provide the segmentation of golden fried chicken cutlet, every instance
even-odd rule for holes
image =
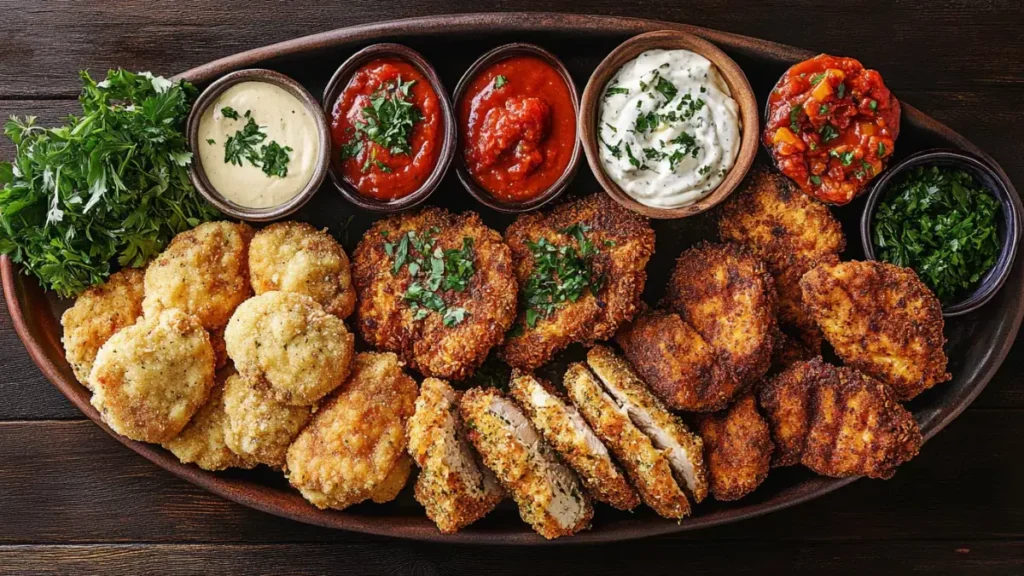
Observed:
[[[666,307],[678,313],[714,349],[721,367],[738,380],[741,392],[762,377],[769,368],[777,330],[776,317],[776,297],[773,280],[762,261],[737,244],[714,244],[703,242],[681,254],[677,260],[663,302]]]
[[[518,505],[520,516],[540,535],[550,539],[573,534],[587,528],[590,524],[594,510],[575,473],[560,461],[553,450],[543,439],[520,408],[496,389],[472,388],[464,394],[460,402],[460,413],[467,426],[468,437],[481,455],[485,464],[493,471]]]
[[[324,403],[288,449],[286,459],[286,473],[290,483],[318,508],[342,509],[369,499],[380,502],[393,498],[406,483],[410,470],[410,462],[406,453],[406,423],[413,413],[418,391],[416,382],[404,373],[398,357],[391,353],[359,353],[354,359],[350,378],[344,386]]]
[[[738,380],[718,362],[715,351],[698,332],[674,312],[652,310],[643,313],[616,334],[616,341],[636,371],[658,397],[669,407],[676,410],[705,412],[723,409],[743,389]]]
[[[223,435],[226,446],[237,455],[255,463],[261,463],[277,469],[284,467],[287,449],[294,439],[311,418],[311,408],[306,406],[291,406],[277,401],[272,392],[235,373],[226,380],[223,393]]]
[[[427,516],[436,524],[442,533],[454,533],[488,514],[506,496],[493,473],[482,464],[466,437],[458,407],[461,395],[443,380],[428,378],[422,382],[414,413],[406,425],[410,455],[421,470],[415,485],[415,499],[425,508]]]
[[[943,334],[944,324],[939,300],[919,279],[913,270],[881,262],[864,262],[853,261],[830,265],[822,265],[808,272],[801,281],[804,299],[827,339],[844,363],[890,385],[899,400],[908,400],[936,384],[949,380],[952,376],[946,372],[947,358],[943,349],[945,341]]]
[[[486,227],[476,213],[451,214],[439,208],[427,208],[416,212],[404,214],[378,221],[364,236],[353,254],[353,278],[358,293],[357,324],[359,332],[368,343],[380,349],[395,352],[411,367],[428,376],[458,380],[466,379],[486,358],[491,348],[500,343],[514,318],[517,289],[511,254],[498,233]]]
[[[272,291],[296,292],[309,296],[324,307],[325,311],[342,319],[347,318],[354,310],[356,302],[356,293],[352,282],[349,259],[337,241],[324,231],[317,229],[306,223],[290,221],[274,223],[256,233],[249,246],[249,267],[251,284],[257,295]]]
[[[505,238],[512,250],[520,292],[520,309],[515,328],[505,342],[502,355],[507,363],[522,370],[532,370],[546,363],[554,354],[575,342],[588,344],[611,337],[622,324],[631,320],[638,311],[646,280],[646,266],[654,252],[655,235],[647,220],[614,202],[604,194],[596,194],[560,206],[547,214],[534,213],[521,215],[505,232]]]
[[[739,499],[755,490],[768,476],[773,447],[767,423],[758,411],[754,394],[746,394],[725,410],[711,414],[700,415],[697,419],[697,429],[703,441],[711,494],[719,501],[730,501]]]
[[[60,317],[63,328],[63,341],[66,357],[77,379],[88,388],[88,378],[98,350],[111,336],[121,329],[134,324],[142,312],[144,269],[127,268],[111,275],[106,283],[88,288],[76,300],[73,306]]]
[[[204,328],[211,330],[224,327],[237,307],[251,295],[248,264],[249,243],[254,231],[247,225],[221,221],[205,223],[175,236],[164,251],[149,264],[145,276],[145,293],[143,308],[146,315],[151,316],[165,309],[176,308],[196,317]]]
[[[918,453],[922,440],[918,426],[912,415],[901,406],[890,387],[852,368],[831,366],[817,358],[809,362],[799,362],[769,381],[760,392],[759,398],[779,453],[773,465],[785,465],[799,462],[819,474],[833,477],[864,476],[875,478],[890,478],[899,465],[909,460]]]
[[[176,309],[169,309],[149,317],[140,318],[136,323],[115,333],[98,351],[89,379],[93,393],[91,403],[101,414],[105,423],[117,433],[134,440],[157,443],[169,441],[180,433],[207,399],[214,382],[214,355],[207,333],[194,318]]]
[[[613,461],[608,450],[575,408],[562,399],[547,382],[542,381],[529,374],[517,372],[513,374],[510,386],[511,395],[524,410],[545,439],[578,474],[591,497],[621,510],[631,510],[640,504],[639,498],[623,473]]]

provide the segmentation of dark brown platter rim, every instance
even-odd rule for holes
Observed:
[[[552,541],[544,540],[517,521],[514,529],[504,525],[469,528],[456,535],[442,535],[425,516],[393,516],[317,510],[305,502],[297,492],[277,489],[243,477],[210,473],[182,463],[158,446],[135,442],[112,433],[89,402],[89,392],[73,379],[61,352],[59,321],[51,315],[41,289],[4,255],[0,263],[5,298],[14,326],[29,354],[44,375],[86,415],[116,439],[160,467],[219,496],[262,511],[298,521],[326,527],[442,543],[502,544],[506,545],[577,544],[625,540],[709,527],[766,514],[827,494],[856,480],[814,477],[785,488],[766,501],[721,509],[677,523],[646,516],[620,521],[611,526]],[[503,13],[442,16],[391,21],[334,30],[244,52],[194,68],[176,77],[204,84],[232,71],[257,66],[263,61],[329,48],[356,46],[405,35],[467,34],[480,36],[499,31],[507,33],[594,34],[632,35],[655,30],[678,30],[693,33],[736,53],[781,65],[812,56],[813,52],[758,39],[682,24],[630,18],[539,13]],[[1012,308],[1003,310],[985,330],[993,332],[996,343],[958,370],[967,383],[942,405],[916,412],[926,441],[959,415],[985,387],[1009,352],[1024,315],[1024,266],[1019,261],[1012,272],[1015,282],[1008,282],[1001,294],[1013,293]],[[949,128],[905,103],[903,122],[983,158],[1008,182],[1006,174],[990,156]],[[1019,211],[1024,211],[1016,191],[1010,188]]]

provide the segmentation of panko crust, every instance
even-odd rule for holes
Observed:
[[[98,351],[89,379],[94,393],[91,402],[114,431],[133,440],[160,443],[170,440],[179,434],[207,399],[214,382],[214,355],[207,333],[194,318],[175,308],[150,317],[144,317],[113,335]]]
[[[294,292],[307,295],[323,306],[326,311],[342,319],[347,318],[355,309],[356,295],[351,276],[349,259],[338,242],[325,231],[319,230],[306,223],[290,221],[275,223],[255,233],[249,247],[249,268],[251,285],[257,295],[272,291]]]
[[[810,361],[798,361],[793,363],[773,378],[767,380],[758,392],[759,403],[769,424],[775,449],[770,464],[774,467],[790,466],[800,463],[814,410],[813,403],[817,388],[824,386],[832,376],[832,367],[817,357]]]
[[[521,215],[505,232],[505,238],[511,250],[519,283],[521,308],[516,323],[516,330],[506,339],[502,352],[503,359],[513,367],[529,371],[542,365],[574,341],[590,345],[594,342],[610,338],[622,324],[631,320],[639,310],[646,281],[646,266],[655,250],[655,235],[647,219],[619,205],[604,194],[594,194],[559,206],[547,214],[531,213]],[[578,249],[578,241],[565,231],[576,223],[587,226],[586,236],[599,251],[593,258],[594,273],[606,279],[596,295],[586,291],[582,297],[555,310],[550,316],[537,319],[535,327],[531,328],[526,324],[524,291],[534,267],[533,255],[529,245],[543,238],[556,246],[571,246]]]
[[[229,468],[242,468],[249,469],[256,466],[257,462],[235,453],[225,443],[225,424],[226,418],[224,399],[224,384],[228,377],[234,375],[234,370],[228,369],[219,372],[216,376],[216,382],[209,395],[207,402],[198,410],[189,423],[177,436],[162,445],[176,456],[183,463],[194,463],[200,468],[211,471],[217,471]]]
[[[405,433],[406,422],[412,416],[418,392],[416,382],[404,373],[398,357],[391,353],[360,353],[353,359],[351,376],[346,384],[323,404],[288,449],[286,459],[286,473],[290,483],[318,508],[342,509],[371,498],[383,499],[385,493],[395,493],[396,467],[405,465],[407,443]]]
[[[685,252],[677,259],[663,302],[664,306],[677,313],[715,349],[719,363],[740,382],[740,393],[761,378],[769,369],[777,331],[776,314],[776,295],[774,282],[764,263],[740,245],[702,242]]]
[[[944,350],[944,323],[939,300],[920,280],[913,270],[886,263],[852,261],[817,267],[806,274],[801,281],[804,298],[827,339],[844,363],[890,385],[899,400],[908,400],[936,384],[950,380],[952,376],[946,371],[947,359]]]
[[[86,289],[76,300],[73,306],[60,317],[63,328],[63,342],[66,357],[77,379],[89,389],[88,379],[98,350],[116,332],[135,323],[142,314],[143,288],[145,271],[141,269],[127,268],[111,275],[106,283]]]
[[[768,425],[759,412],[753,394],[746,394],[724,411],[699,416],[697,420],[697,430],[703,440],[711,493],[716,500],[723,501],[737,500],[752,492],[765,480],[768,475],[773,448]]]
[[[674,312],[652,310],[642,314],[617,333],[616,341],[639,375],[668,407],[677,410],[707,412],[724,409],[745,387],[718,363],[714,349],[704,340],[698,332]]]
[[[438,208],[429,207],[419,211],[391,217],[377,222],[363,237],[353,255],[353,279],[359,298],[356,313],[356,324],[363,339],[376,348],[397,353],[408,365],[426,376],[461,380],[470,376],[484,361],[493,347],[499,344],[514,320],[517,288],[510,250],[497,232],[486,227],[474,211],[455,215]],[[413,280],[406,265],[393,275],[393,261],[386,251],[386,245],[397,245],[407,232],[414,231],[422,237],[432,229],[437,228],[435,247],[443,251],[463,249],[464,238],[473,239],[474,273],[465,291],[448,290],[440,293],[448,308],[463,308],[468,312],[461,323],[445,327],[441,313],[431,312],[421,320],[414,320],[415,314],[403,297]]]
[[[239,306],[225,330],[226,349],[238,372],[256,386],[270,391],[279,402],[296,406],[310,406],[342,384],[349,373],[354,351],[354,335],[348,332],[342,320],[325,312],[321,306],[306,295],[286,292],[268,292],[250,299]]]
[[[175,236],[164,251],[149,264],[145,276],[145,296],[143,302],[144,313],[149,317],[167,309],[179,309],[197,318],[203,327],[210,330],[224,327],[237,307],[251,295],[248,265],[249,244],[254,232],[247,224],[219,221],[205,223]]]
[[[287,449],[293,440],[312,417],[311,408],[304,406],[291,406],[277,401],[272,393],[239,375],[233,374],[225,382],[223,396],[223,435],[226,446],[235,454],[244,459],[279,469],[284,466]]]

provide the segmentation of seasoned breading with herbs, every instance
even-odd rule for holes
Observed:
[[[747,394],[722,411],[711,414],[701,415],[697,418],[697,430],[702,438],[711,494],[716,500],[724,501],[736,500],[754,491],[767,477],[773,450],[773,446],[768,425],[759,412],[754,394]]]
[[[283,467],[287,450],[292,441],[310,420],[312,413],[311,408],[306,406],[291,406],[277,401],[271,391],[259,387],[253,382],[235,373],[225,381],[223,395],[223,435],[226,446],[236,454],[250,461],[267,465],[279,469]]]

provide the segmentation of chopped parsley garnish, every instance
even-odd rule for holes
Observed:
[[[384,242],[385,253],[392,259],[391,275],[398,275],[404,266],[412,280],[403,296],[413,312],[413,320],[421,320],[427,317],[431,311],[442,314],[442,321],[447,328],[460,324],[469,313],[464,307],[448,307],[442,295],[445,291],[465,292],[474,273],[474,243],[472,238],[464,236],[462,248],[444,250],[436,246],[436,237],[440,230],[433,226],[424,235],[412,230],[403,235],[397,243]]]
[[[659,115],[655,111],[651,111],[644,114],[638,114],[633,131],[641,134],[653,131],[660,123]]]
[[[273,175],[281,177],[287,176],[288,170],[288,164],[290,160],[289,154],[294,150],[289,146],[281,147],[276,141],[272,141],[271,143],[263,147],[261,160],[263,172],[269,176]]]
[[[659,75],[658,74],[654,88],[663,95],[664,95],[667,101],[671,101],[675,97],[678,92],[677,87],[669,81]]]
[[[819,116],[823,116],[827,114],[828,114],[829,110],[828,106],[824,104],[820,104],[818,112]]]
[[[820,133],[824,142],[828,142],[835,139],[839,137],[839,134],[837,130],[829,124],[825,124],[819,129],[819,133]]]
[[[531,328],[535,327],[538,320],[549,315],[565,304],[578,301],[587,292],[597,294],[605,280],[594,271],[593,258],[599,251],[587,234],[591,228],[581,222],[559,231],[575,239],[575,247],[571,244],[556,246],[543,237],[527,244],[533,256],[533,267],[524,290],[526,324]]]
[[[819,73],[812,76],[809,81],[811,86],[817,85],[820,81],[824,79],[826,75],[825,73]]]
[[[357,156],[365,146],[365,141],[370,141],[394,155],[411,153],[411,137],[414,126],[423,119],[422,113],[411,100],[411,88],[415,83],[415,79],[404,83],[400,77],[395,81],[383,83],[371,96],[368,105],[362,108],[362,119],[355,122],[353,133],[350,138],[341,148],[342,160]],[[372,166],[383,167],[383,162],[377,162],[374,154],[374,158],[364,163],[363,170],[367,170]]]
[[[229,106],[225,106],[221,108],[221,114],[226,118],[234,120],[239,120],[239,116],[238,112]]]
[[[852,151],[839,152],[834,149],[829,152],[829,155],[838,158],[843,166],[850,166],[854,158],[854,152]]]
[[[800,117],[803,112],[803,107],[797,104],[791,106],[789,114],[790,128],[793,133],[799,133],[800,131],[799,121]]]
[[[215,139],[211,138],[209,138],[206,140],[208,144],[213,145],[217,144],[216,143]]]
[[[629,94],[629,89],[622,87],[610,87],[606,89],[605,98],[611,97],[611,96],[619,94],[623,94],[624,95]]]
[[[290,160],[291,147],[282,147],[276,141],[272,141],[260,147],[267,135],[256,122],[252,116],[250,110],[244,114],[247,121],[243,128],[237,131],[225,141],[225,148],[224,162],[242,167],[246,160],[253,166],[260,168],[268,177],[273,176],[286,177],[288,170],[288,164]],[[225,110],[230,110],[238,119],[237,112],[225,106]]]
[[[493,84],[495,89],[499,89],[507,84],[507,78],[502,75],[497,75],[494,80]]]
[[[641,163],[634,155],[632,151],[630,146],[627,144],[625,147],[629,163],[634,167],[638,169],[644,169],[647,167]]]
[[[878,158],[882,158],[885,154],[886,153],[886,149],[884,143],[880,142],[878,143],[877,154]]]
[[[815,175],[811,175],[809,179],[811,183],[812,183],[816,186],[820,186],[821,184],[821,179],[819,176]]]
[[[845,85],[844,83],[840,83],[836,89],[836,93],[838,98],[843,98],[845,95]]]
[[[869,108],[873,111],[877,110],[877,108],[878,104],[876,100],[873,99],[869,101]]]

